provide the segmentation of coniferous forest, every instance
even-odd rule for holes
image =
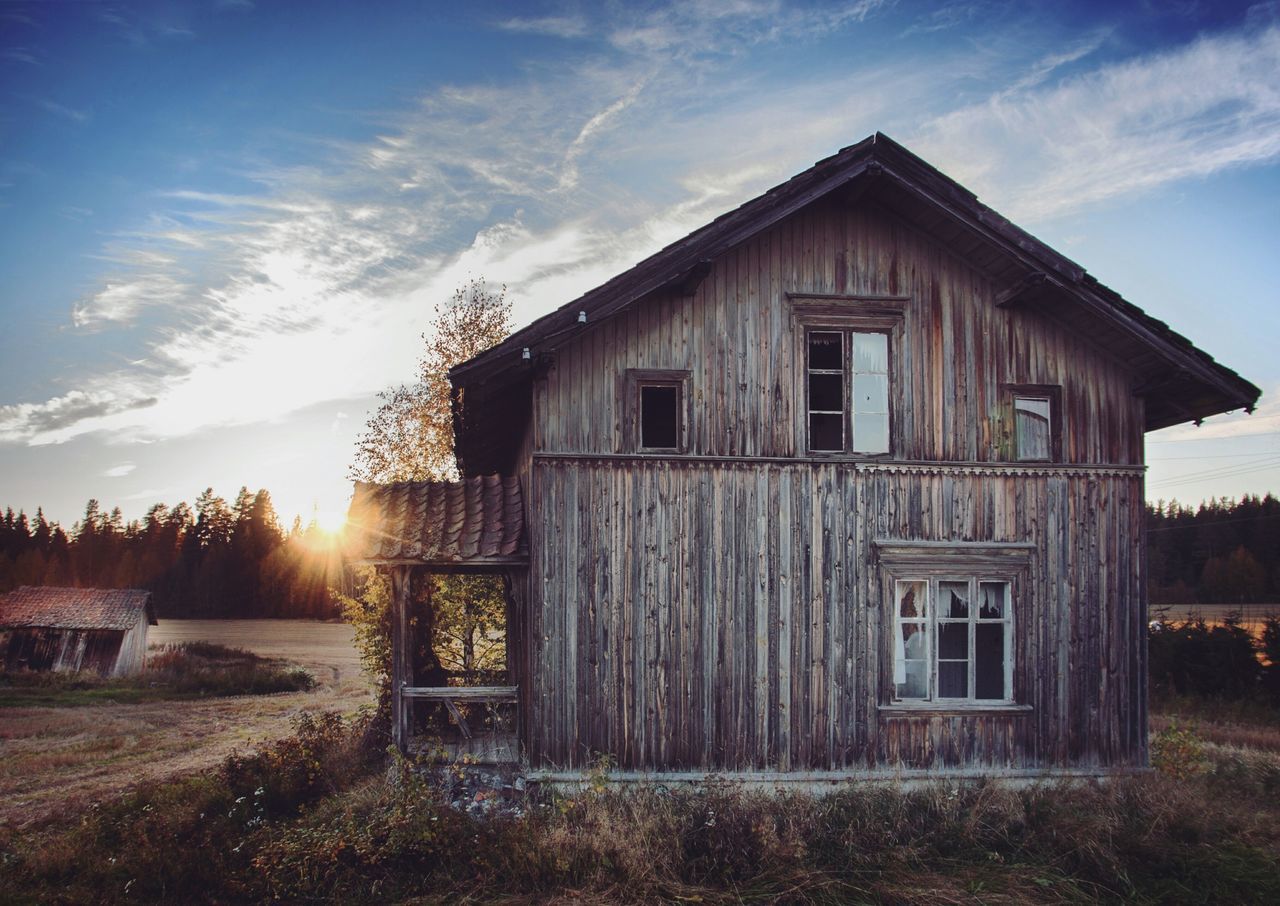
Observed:
[[[89,500],[82,518],[68,530],[47,520],[40,508],[33,517],[7,508],[0,520],[0,594],[21,585],[56,585],[149,589],[160,618],[332,618],[341,612],[329,591],[343,582],[341,559],[336,537],[313,524],[304,526],[298,518],[287,532],[280,526],[268,491],[242,488],[233,504],[207,489],[194,504],[154,504],[141,520],[125,522],[118,507],[106,513],[97,500]]]
[[[1147,507],[1148,581],[1149,599],[1152,606],[1202,604],[1248,604],[1280,602],[1280,501],[1269,493],[1264,496],[1247,495],[1237,502],[1229,499],[1207,501],[1194,508],[1163,500]]]
[[[106,513],[95,499],[88,502],[83,517],[68,530],[47,520],[39,508],[33,517],[7,508],[0,520],[0,593],[25,584],[148,588],[161,616],[172,618],[335,617],[339,610],[329,591],[344,582],[336,539],[313,524],[304,526],[298,519],[287,532],[280,526],[268,491],[242,488],[233,504],[207,490],[191,504],[154,504],[142,519],[125,523],[118,508]],[[1280,603],[1280,500],[1269,494],[1234,500],[1210,500],[1194,508],[1162,501],[1147,507],[1149,592],[1152,605]]]

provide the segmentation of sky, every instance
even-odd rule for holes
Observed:
[[[506,286],[518,326],[564,303],[702,224],[876,130],[888,134],[1264,390],[1260,408],[1148,434],[1148,498],[1190,502],[1280,489],[1280,2],[1097,3],[895,2],[482,3],[0,2],[0,503],[73,525],[91,496],[135,519],[155,502],[191,501],[207,486],[231,500],[241,486],[269,489],[284,520],[345,510],[354,442],[383,388],[412,379],[433,306],[473,276]]]

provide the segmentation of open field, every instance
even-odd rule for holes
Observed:
[[[301,620],[266,619],[260,620],[164,620],[149,630],[148,645],[157,646],[190,641],[206,641],[247,650],[264,657],[276,658],[310,669],[322,683],[347,680],[364,680],[354,642],[354,630],[349,624]]]
[[[16,826],[80,807],[150,780],[159,780],[216,765],[232,752],[288,735],[296,716],[305,711],[334,710],[349,714],[372,702],[371,687],[359,668],[349,625],[278,620],[253,621],[163,621],[149,633],[152,645],[202,640],[243,648],[265,656],[283,659],[310,670],[319,681],[315,691],[194,701],[165,701],[134,704],[107,703],[76,707],[17,707],[0,709],[0,824]]]

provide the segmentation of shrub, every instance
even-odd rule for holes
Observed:
[[[1156,770],[1176,780],[1186,779],[1204,770],[1206,762],[1203,742],[1196,733],[1193,727],[1181,726],[1173,720],[1169,725],[1157,733],[1151,741],[1151,763]]]
[[[1223,625],[1210,626],[1201,619],[1153,624],[1149,634],[1149,671],[1152,694],[1158,697],[1177,694],[1229,699],[1249,698],[1257,694],[1262,670],[1253,639],[1240,622],[1238,614],[1226,617]]]

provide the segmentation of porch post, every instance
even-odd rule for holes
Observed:
[[[393,742],[401,753],[406,753],[411,731],[412,703],[401,694],[402,687],[411,683],[409,646],[410,642],[409,617],[411,594],[411,567],[395,566],[390,570],[391,588],[391,708]]]

